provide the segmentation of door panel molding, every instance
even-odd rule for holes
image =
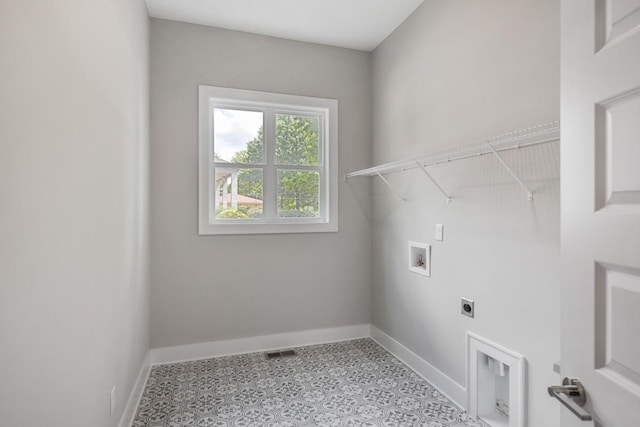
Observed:
[[[606,48],[640,31],[640,0],[595,0],[596,18],[596,52]]]
[[[640,90],[640,86],[598,103],[595,108],[596,146],[596,184],[595,207],[596,211],[610,207],[622,205],[630,207],[636,212],[640,207],[640,170],[637,166],[637,160],[640,156]]]

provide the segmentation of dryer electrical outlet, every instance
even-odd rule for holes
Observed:
[[[474,301],[463,297],[462,299],[461,297],[461,314],[465,315],[469,317],[474,318]]]

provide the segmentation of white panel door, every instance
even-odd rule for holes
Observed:
[[[562,246],[563,268],[562,309],[562,372],[564,376],[579,378],[587,393],[586,409],[596,421],[581,421],[566,408],[562,408],[562,426],[640,427],[640,0],[562,0],[562,175]]]

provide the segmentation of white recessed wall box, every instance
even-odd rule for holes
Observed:
[[[409,241],[408,250],[409,260],[409,270],[412,272],[424,275],[430,277],[431,273],[431,261],[430,257],[431,253],[431,246],[424,243]]]
[[[467,332],[467,384],[468,412],[469,416],[476,419],[480,418],[492,427],[526,427],[526,402],[525,398],[526,360],[523,356],[490,341],[471,332]]]

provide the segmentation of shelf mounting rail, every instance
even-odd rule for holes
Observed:
[[[389,182],[383,175],[398,172],[419,168],[445,197],[447,202],[451,202],[451,198],[448,194],[436,181],[428,171],[426,167],[459,160],[486,155],[493,155],[525,191],[528,200],[533,200],[533,193],[518,176],[501,155],[501,152],[555,142],[560,140],[560,121],[554,121],[523,129],[514,131],[483,140],[478,140],[454,150],[410,159],[383,164],[369,168],[350,172],[345,175],[345,181],[351,178],[361,176],[378,176],[392,191],[398,197],[405,203],[406,200]]]

